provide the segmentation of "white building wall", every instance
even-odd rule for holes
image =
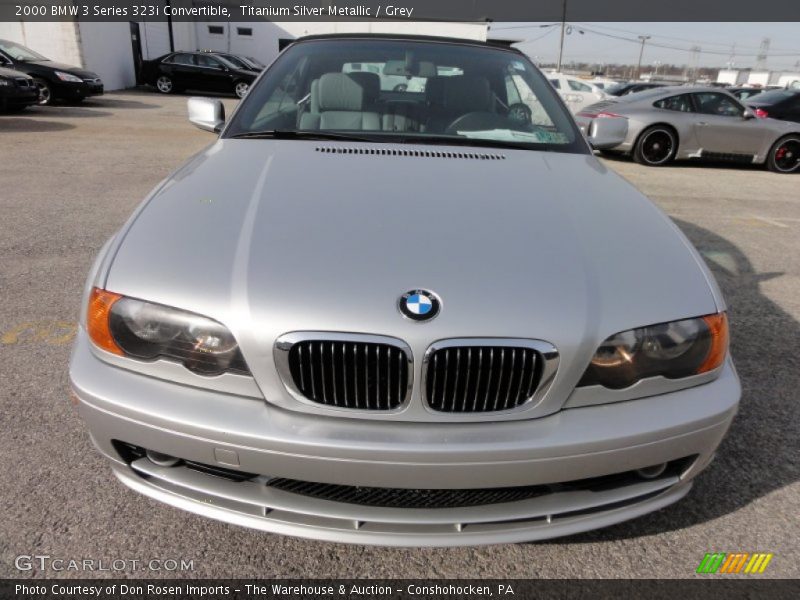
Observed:
[[[766,71],[761,72],[751,72],[748,77],[747,83],[750,85],[765,86],[769,84],[770,76],[770,72]]]
[[[19,43],[53,60],[75,66],[83,66],[77,24],[72,22],[0,22],[0,38],[5,39]]]
[[[171,52],[170,45],[168,25],[166,22],[154,22],[139,22],[143,60],[150,60]]]
[[[80,37],[83,54],[83,67],[97,73],[103,81],[106,90],[116,90],[135,86],[136,82],[135,68],[130,33],[130,26],[128,22],[80,22]]]
[[[255,57],[267,65],[278,55],[279,39],[292,39],[308,35],[336,33],[391,33],[441,36],[485,40],[487,36],[486,23],[429,22],[261,22],[243,23],[173,22],[174,50],[189,50],[206,49],[231,52]],[[107,91],[135,86],[135,72],[129,22],[0,22],[0,38],[18,42],[56,61],[96,71],[103,80]],[[166,22],[142,22],[140,28],[143,60],[153,59],[169,52],[169,33]],[[209,25],[223,28],[222,35],[209,33]],[[238,34],[239,27],[252,29],[252,36]]]
[[[310,35],[338,33],[392,33],[455,37],[485,41],[488,29],[486,23],[426,22],[380,22],[219,22],[173,23],[173,29],[177,34],[179,30],[183,36],[188,29],[195,32],[194,47],[178,47],[176,42],[176,49],[191,49],[212,50],[235,53],[256,58],[267,65],[278,55],[278,40],[282,38],[290,39]],[[238,33],[239,28],[252,28],[252,36],[243,36]],[[209,27],[221,28],[223,33],[209,33]]]

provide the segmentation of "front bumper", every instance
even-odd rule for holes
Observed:
[[[75,82],[59,82],[53,85],[52,91],[56,98],[69,101],[72,100],[80,100],[90,96],[101,95],[104,93],[104,87],[101,80],[88,82],[84,81],[79,83]]]
[[[8,86],[0,87],[0,106],[8,106],[13,107],[26,106],[38,103],[38,89],[34,86],[28,87]]]
[[[111,461],[116,476],[131,488],[175,506],[221,520],[273,532],[334,541],[399,545],[453,545],[523,541],[565,535],[615,523],[661,508],[687,494],[693,477],[709,463],[736,411],[741,388],[730,362],[716,381],[682,391],[634,401],[565,410],[546,417],[524,421],[444,424],[354,420],[285,411],[262,401],[173,384],[108,365],[93,354],[81,330],[70,368],[71,383],[95,445]],[[420,509],[389,508],[345,503],[267,489],[269,476],[352,486],[431,489],[464,489],[555,484],[638,469],[691,456],[691,464],[679,474],[600,490],[556,492],[526,500],[475,507]],[[143,458],[128,463],[113,445],[114,439],[198,463],[263,475],[251,481],[237,482],[181,467],[160,467]]]

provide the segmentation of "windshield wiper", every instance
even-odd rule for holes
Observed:
[[[421,135],[419,136],[410,136],[402,138],[403,143],[463,146],[490,147],[513,149],[522,150],[527,149],[534,144],[537,146],[545,144],[529,141],[514,142],[473,137],[461,136],[431,135]]]
[[[230,137],[234,139],[301,139],[324,140],[340,140],[370,142],[376,141],[370,138],[357,136],[351,134],[322,131],[275,130],[263,130],[261,131],[247,132],[236,134]]]

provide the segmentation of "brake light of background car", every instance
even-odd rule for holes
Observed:
[[[768,118],[769,115],[767,111],[761,108],[756,108],[754,112],[755,116],[759,118]]]

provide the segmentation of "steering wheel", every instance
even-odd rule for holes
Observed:
[[[532,112],[529,106],[523,103],[514,103],[509,106],[507,114],[508,119],[512,121],[516,125],[529,125],[532,121]]]
[[[459,116],[446,127],[444,133],[448,135],[453,135],[457,134],[458,130],[467,131],[478,131],[507,128],[507,118],[495,113],[480,111],[476,111]]]

